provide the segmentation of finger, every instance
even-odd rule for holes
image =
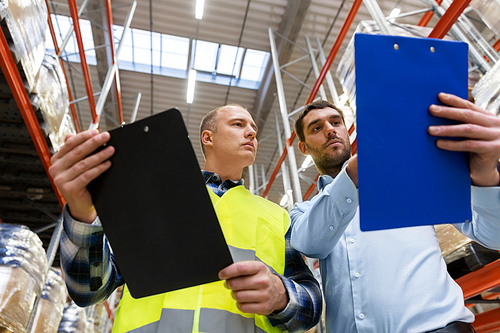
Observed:
[[[269,305],[264,303],[241,303],[237,302],[237,306],[240,311],[244,313],[251,313],[261,315],[268,315],[272,313],[272,309],[270,309]]]
[[[243,290],[239,291],[232,291],[231,294],[232,298],[238,302],[239,303],[259,303],[266,302],[270,299],[269,298],[266,293],[259,290]]]
[[[68,140],[68,151],[56,161],[60,163],[60,168],[64,169],[68,169],[78,162],[83,160],[97,149],[107,142],[108,142],[110,138],[110,134],[108,132],[104,132],[97,135],[83,136],[79,137],[77,136],[73,137]]]
[[[114,153],[115,151],[114,147],[110,146],[97,153],[89,156],[84,159],[77,162],[68,169],[65,173],[66,180],[70,181],[82,175],[95,168],[99,168],[101,164],[105,163]],[[95,175],[92,171],[90,175]],[[84,176],[85,180],[89,176]]]
[[[478,110],[472,109],[432,105],[428,108],[431,114],[437,117],[444,118],[457,121],[464,123],[470,123],[479,125],[487,127],[499,126],[499,122],[497,118],[492,114],[488,112],[481,109]]]
[[[470,152],[480,154],[488,154],[498,148],[494,142],[475,140],[466,140],[458,141],[439,139],[436,143],[437,147],[444,150],[455,151]]]
[[[256,274],[260,270],[260,266],[265,265],[259,262],[255,261],[244,261],[242,262],[238,262],[231,265],[225,268],[219,272],[219,279],[225,280],[241,276],[246,276]]]
[[[68,134],[65,138],[64,144],[60,148],[58,152],[52,156],[51,160],[51,164],[55,163],[67,154],[74,148],[79,145],[100,133],[96,130],[92,130],[90,131],[86,131],[79,133],[76,135],[72,134]]]
[[[78,176],[68,179],[69,178],[64,179],[60,178],[54,180],[54,181],[58,187],[60,186],[62,192],[69,193],[74,193],[74,192],[85,188],[89,183],[100,175],[107,170],[108,170],[111,165],[111,161],[105,161],[83,172],[78,174]]]
[[[477,111],[481,113],[487,114],[491,113],[481,108],[470,101],[451,94],[441,93],[438,96],[439,100],[445,104],[449,106],[466,109],[469,109]]]
[[[430,126],[428,129],[429,134],[434,136],[453,137],[459,137],[473,139],[477,139],[481,140],[490,141],[500,138],[500,132],[494,129],[473,124],[468,123],[468,124],[451,125],[437,126]]]

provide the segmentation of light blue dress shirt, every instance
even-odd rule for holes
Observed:
[[[310,201],[296,204],[290,214],[293,226],[291,240],[292,246],[307,256],[320,259],[320,269],[326,301],[326,324],[327,332],[343,333],[358,332],[424,332],[440,328],[454,321],[473,322],[474,316],[464,305],[462,290],[447,273],[433,226],[427,226],[365,232],[361,232],[359,225],[358,191],[346,172],[344,168],[335,179],[329,176],[321,176],[318,183],[321,192]],[[473,187],[472,197],[473,221],[454,225],[465,235],[489,248],[500,249],[500,187]]]

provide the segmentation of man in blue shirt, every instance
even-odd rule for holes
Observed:
[[[272,267],[259,260],[237,262],[220,271],[219,278],[224,280],[227,289],[214,296],[223,304],[227,298],[233,297],[232,312],[216,309],[219,316],[203,316],[204,307],[196,312],[201,319],[192,319],[185,325],[180,323],[182,318],[177,315],[175,320],[171,315],[171,300],[166,296],[163,310],[151,302],[146,307],[146,312],[158,311],[158,320],[132,330],[146,333],[214,331],[203,324],[216,325],[215,332],[243,332],[252,327],[252,331],[261,332],[263,326],[276,330],[267,325],[266,319],[273,327],[294,332],[304,331],[318,322],[322,309],[322,300],[319,285],[305,264],[299,252],[290,247],[287,211],[264,199],[247,193],[245,198],[250,198],[249,206],[254,207],[257,201],[259,209],[251,213],[259,216],[257,227],[268,227],[269,235],[261,234],[257,236],[280,244],[278,252],[284,255],[269,260],[280,262],[276,266],[284,265],[284,272],[281,276]],[[122,277],[107,243],[89,192],[86,187],[88,183],[110,167],[109,157],[115,153],[112,145],[93,155],[91,153],[110,139],[109,133],[99,133],[95,131],[87,131],[66,138],[65,145],[51,159],[52,165],[49,170],[55,182],[67,201],[64,213],[64,226],[61,241],[61,261],[70,295],[78,305],[85,306],[104,301],[117,287],[125,282]],[[243,169],[254,162],[258,146],[256,136],[257,128],[249,112],[237,105],[230,105],[213,110],[203,119],[200,129],[201,142],[206,159],[203,174],[207,186],[222,200],[228,195],[248,191],[242,188],[243,182],[242,177]],[[239,218],[228,221],[234,225],[232,234],[237,234],[251,223],[243,212],[237,211]],[[129,300],[128,307],[134,314],[127,317],[137,317],[144,306],[134,308],[133,300]],[[242,312],[266,317],[253,326],[253,315],[238,315],[236,308]],[[115,324],[135,319],[116,316]],[[130,324],[121,324],[117,331],[129,331]],[[271,212],[278,212],[279,218],[271,217]],[[257,257],[259,248],[256,244],[254,249]],[[173,309],[183,311],[187,309]]]
[[[319,192],[311,201],[297,204],[290,213],[292,221],[291,246],[310,257],[319,258],[323,286],[326,302],[326,322],[327,332],[436,332],[474,332],[469,323],[474,322],[474,316],[464,305],[462,290],[448,274],[433,227],[427,226],[365,232],[361,232],[359,227],[357,156],[352,156],[348,132],[344,122],[342,111],[326,101],[319,101],[307,105],[295,124],[296,133],[299,138],[299,150],[306,155],[311,155],[321,176],[318,182]],[[428,130],[429,134],[444,137],[458,137],[463,139],[456,141],[441,139],[437,140],[437,147],[447,150],[470,152],[470,175],[472,183],[472,197],[473,221],[454,225],[465,235],[489,248],[500,249],[500,176],[497,168],[500,156],[500,119],[467,101],[452,95],[440,94],[439,98],[446,106],[431,105],[429,110],[432,115],[455,120],[464,124],[452,126],[431,126]],[[373,140],[389,145],[385,140],[383,132]]]

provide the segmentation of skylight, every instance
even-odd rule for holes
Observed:
[[[87,20],[79,20],[82,36],[82,40],[88,64],[92,65],[96,65],[95,53],[90,22]],[[61,46],[62,42],[70,28],[72,24],[71,18],[69,17],[58,15],[51,15],[52,18],[58,45]],[[68,61],[79,62],[80,60],[78,53],[78,46],[73,33],[69,39],[63,55],[68,57]],[[51,42],[50,47],[54,50]]]
[[[238,48],[234,46],[164,34],[137,29],[130,29],[122,42],[122,48],[118,60],[118,68],[146,73],[151,73],[151,60],[153,64],[153,74],[182,78],[187,78],[188,70],[192,68],[198,71],[197,80],[226,85],[232,80],[232,85],[252,89],[258,89],[269,58],[269,53],[251,49]],[[80,23],[88,64],[96,65],[95,53],[90,22],[80,18]],[[71,18],[59,15],[51,15],[59,46],[71,25]],[[75,40],[72,36],[63,54],[64,59],[73,62],[79,62],[78,48]],[[116,48],[123,32],[123,26],[113,26]],[[189,59],[194,60],[191,66]],[[193,54],[189,56],[190,49]],[[54,49],[51,44],[49,48]]]

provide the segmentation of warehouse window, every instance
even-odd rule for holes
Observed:
[[[182,78],[187,78],[188,69],[192,67],[198,71],[197,79],[201,81],[227,85],[231,82],[232,85],[251,89],[258,89],[266,66],[269,59],[269,52],[240,48],[233,46],[169,35],[138,29],[129,29],[122,42],[118,63],[119,69],[149,73],[153,70],[153,74]],[[91,26],[88,20],[80,19],[81,30],[88,63],[96,66],[96,61]],[[59,15],[51,15],[53,20],[59,45],[71,26],[71,18]],[[72,35],[63,55],[64,59],[73,62],[79,62],[78,48],[74,37]],[[119,47],[118,42],[122,36],[124,28],[116,25],[113,28],[115,48]],[[192,65],[189,63],[192,58]]]
[[[90,22],[87,20],[79,20],[82,37],[83,46],[84,46],[87,63],[91,65],[96,65],[96,57]],[[55,31],[58,44],[60,46],[72,24],[72,18],[65,16],[52,14],[51,16]],[[73,62],[80,62],[79,52],[77,43],[73,33],[69,39],[64,51],[62,55],[64,59]],[[52,45],[52,50],[55,50]],[[46,35],[50,37],[50,34]]]

